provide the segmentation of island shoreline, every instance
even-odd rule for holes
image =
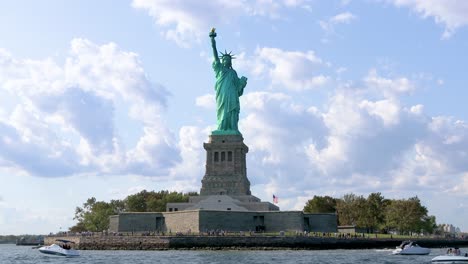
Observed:
[[[270,236],[65,236],[57,237],[53,236],[45,238],[45,244],[50,245],[57,239],[66,239],[74,242],[77,249],[82,250],[323,250],[346,249],[393,249],[407,239],[352,238],[315,237],[299,236],[294,237]],[[434,248],[455,247],[468,247],[468,239],[415,238],[411,240],[424,247]]]

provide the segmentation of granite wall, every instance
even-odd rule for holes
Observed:
[[[304,219],[304,226],[305,224],[304,230],[306,230],[310,232],[332,232],[330,233],[338,232],[337,226],[338,222],[337,215],[333,213],[322,213],[324,214],[317,213],[311,214],[307,214],[303,213]],[[309,226],[307,228],[307,222]]]
[[[148,213],[144,212],[134,212],[130,213],[122,213],[116,216],[111,216],[110,219],[109,231],[114,232],[137,232],[146,231],[153,232],[160,231],[160,232],[164,231],[164,217],[163,213],[155,212]]]
[[[184,232],[182,233],[193,232],[197,233],[200,231],[199,226],[199,211],[197,210],[195,211],[189,211],[167,212],[163,213],[165,218],[165,232]]]
[[[196,233],[214,230],[235,231],[263,231],[268,232],[291,231],[304,232],[302,231],[319,232],[337,232],[337,218],[336,214],[305,214],[301,211],[273,211],[263,212],[204,210],[195,210],[191,211],[166,212],[156,213],[123,213],[119,215],[110,217],[110,226],[109,231],[114,232],[140,232],[144,231],[155,232],[169,232],[173,233],[180,232],[185,233],[189,232]]]
[[[161,237],[157,236],[120,236],[102,235],[98,236],[94,235],[95,236],[80,236],[58,237],[45,237],[45,245],[49,245],[53,243],[58,238],[72,241],[76,242],[74,248],[82,250],[145,250],[168,249],[169,245],[170,238]]]

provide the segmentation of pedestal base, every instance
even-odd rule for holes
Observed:
[[[207,152],[206,165],[206,172],[202,180],[202,187],[200,193],[202,195],[250,195],[250,183],[247,178],[246,171],[246,154],[248,151],[248,147],[243,143],[243,139],[240,133],[237,135],[210,135],[208,143],[204,143],[204,147]]]
[[[242,134],[237,130],[214,130],[213,132],[212,130],[212,135],[237,135],[242,136]]]

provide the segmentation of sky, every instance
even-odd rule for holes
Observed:
[[[271,203],[273,193],[278,197],[280,210],[300,210],[313,195],[340,197],[349,193],[366,196],[375,191],[390,199],[406,199],[417,195],[439,223],[452,224],[468,232],[468,112],[466,108],[467,92],[468,0],[382,0],[342,1],[294,0],[208,1],[186,0],[74,0],[68,1],[56,0],[36,1],[0,1],[0,234],[44,234],[66,230],[77,222],[73,220],[75,209],[92,196],[101,201],[120,199],[143,190],[199,191],[204,173],[205,153],[203,146],[216,123],[211,45],[208,34],[212,26],[216,28],[218,50],[232,51],[237,56],[232,65],[239,75],[249,78],[241,102],[239,128],[249,149],[247,156],[247,169],[253,195]]]

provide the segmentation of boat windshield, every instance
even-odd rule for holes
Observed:
[[[69,240],[61,239],[56,239],[56,241],[64,243],[76,243],[74,242]]]
[[[400,245],[399,247],[403,249],[403,248],[408,247],[409,247],[413,244],[412,243],[411,241],[403,241]]]

